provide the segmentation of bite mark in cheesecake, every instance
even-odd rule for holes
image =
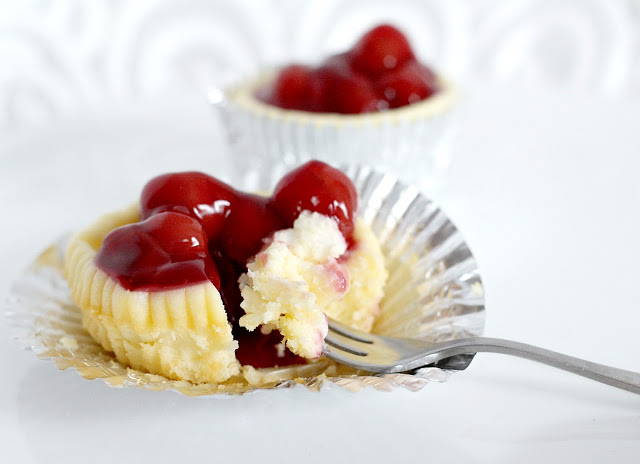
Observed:
[[[297,355],[312,359],[321,356],[323,341],[328,329],[327,320],[324,311],[330,304],[343,298],[349,287],[349,275],[345,266],[336,260],[347,251],[347,244],[336,223],[326,216],[316,212],[303,211],[295,221],[292,228],[276,232],[270,243],[247,264],[247,272],[240,277],[240,287],[243,300],[241,306],[246,314],[240,318],[239,325],[251,331],[262,325],[268,325],[281,333],[288,348]]]

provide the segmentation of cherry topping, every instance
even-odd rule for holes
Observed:
[[[211,237],[218,234],[226,217],[229,213],[231,204],[235,198],[235,190],[226,184],[210,176],[200,172],[185,172],[161,175],[154,178],[146,184],[142,192],[140,202],[142,220],[160,212],[170,211],[190,215],[201,222],[207,235]]]
[[[322,104],[321,100],[322,96],[322,83],[310,67],[301,65],[291,65],[281,71],[274,85],[272,97],[274,104],[285,109],[312,111],[320,110]]]
[[[200,223],[187,215],[170,212],[157,214],[142,222],[127,225],[113,230],[104,238],[103,243],[96,257],[96,264],[109,275],[118,280],[126,289],[151,290],[180,287],[188,284],[209,280],[217,287],[221,286],[217,268],[208,253],[208,240]]]
[[[244,264],[261,249],[264,244],[263,240],[270,236],[274,232],[286,227],[267,198],[251,194],[238,193],[238,200],[232,209],[221,233],[220,243],[222,252],[228,257],[236,262]]]
[[[359,74],[359,72],[354,69],[352,65],[352,61],[351,56],[349,52],[345,52],[341,53],[332,55],[325,59],[319,68],[317,68],[316,72],[320,72],[323,70],[330,70],[335,72],[341,75],[347,75]]]
[[[352,62],[354,68],[367,75],[372,77],[376,77],[403,65],[407,61],[415,59],[413,52],[405,36],[397,29],[390,25],[385,24],[376,27],[365,34],[355,45],[351,50]]]
[[[272,199],[272,203],[289,228],[303,210],[315,211],[328,216],[336,221],[340,230],[347,240],[350,240],[354,225],[354,214],[357,208],[357,193],[353,184],[344,173],[322,162],[313,160],[285,175],[276,186]]]
[[[381,77],[377,83],[377,87],[380,97],[387,101],[390,108],[397,108],[411,104],[427,98],[437,91],[437,81],[435,76],[431,70],[424,66],[414,61],[409,61],[399,68]]]
[[[305,359],[294,354],[286,347],[279,348],[283,338],[279,331],[274,330],[267,334],[263,334],[259,329],[249,333],[245,328],[237,327],[233,332],[234,337],[239,343],[239,347],[235,353],[238,360],[242,365],[250,365],[256,368],[281,367],[291,365],[307,363]]]
[[[251,333],[239,327],[238,320],[243,314],[238,279],[246,269],[247,261],[261,249],[275,231],[290,227],[303,209],[314,211],[333,217],[348,242],[352,243],[353,220],[357,204],[357,193],[351,181],[340,171],[318,161],[311,161],[286,175],[279,183],[273,196],[269,198],[240,192],[206,174],[195,172],[168,174],[154,178],[144,187],[141,197],[142,221],[115,229],[106,236],[95,260],[96,265],[127,289],[152,291],[176,288],[209,280],[219,289],[234,335],[241,345],[236,354],[241,363],[261,367],[304,363],[305,361],[279,345],[283,337],[276,331],[264,335],[258,330]]]
[[[313,112],[356,114],[385,110],[407,105],[429,97],[438,90],[435,75],[430,69],[418,62],[405,36],[397,29],[391,25],[383,24],[367,32],[349,51],[331,56],[316,68],[295,64],[285,67],[272,84],[256,91],[256,98],[268,103],[282,108]]]
[[[323,80],[325,86],[323,96],[324,111],[345,114],[354,114],[371,112],[377,109],[378,98],[370,83],[366,78],[347,69],[341,69],[330,67],[323,67],[318,70],[319,78]]]

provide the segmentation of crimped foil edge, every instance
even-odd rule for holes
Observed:
[[[443,88],[441,92],[425,100],[405,107],[377,113],[354,115],[330,114],[285,110],[261,102],[254,98],[251,90],[272,78],[273,71],[262,74],[256,78],[226,89],[212,89],[209,93],[209,102],[220,118],[234,157],[234,170],[231,174],[234,185],[244,184],[253,189],[265,190],[293,167],[311,159],[318,159],[333,164],[368,164],[397,175],[402,174],[407,182],[429,191],[438,188],[451,161],[452,142],[456,129],[457,104],[460,96],[456,87],[443,77],[439,78]],[[395,168],[411,165],[415,168],[404,172],[395,172]]]

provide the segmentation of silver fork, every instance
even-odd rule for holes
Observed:
[[[397,373],[408,372],[433,364],[446,362],[441,366],[446,368],[465,369],[476,352],[489,352],[507,354],[531,360],[564,370],[614,387],[640,394],[640,374],[592,362],[523,343],[495,338],[479,337],[464,338],[434,343],[419,340],[385,337],[350,329],[330,318],[328,335],[325,339],[323,353],[329,358],[342,364],[373,373]],[[462,362],[447,364],[446,360],[457,359]]]

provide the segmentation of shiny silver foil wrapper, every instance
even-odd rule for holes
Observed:
[[[270,70],[224,89],[210,89],[208,96],[210,103],[222,122],[234,160],[231,174],[234,184],[243,183],[254,189],[263,190],[292,168],[311,159],[317,159],[333,164],[367,164],[391,173],[400,174],[411,184],[430,191],[440,185],[451,161],[453,139],[456,129],[456,108],[459,97],[457,87],[440,75],[441,91],[425,100],[394,110],[362,114],[311,113],[302,111],[284,110],[259,101],[255,96],[257,91],[275,79],[278,70]],[[395,169],[408,165],[416,168],[400,172]]]
[[[343,169],[354,183],[359,193],[359,216],[371,226],[383,249],[389,274],[379,316],[372,331],[389,336],[419,338],[431,341],[482,335],[485,311],[483,287],[475,259],[458,230],[438,207],[415,188],[398,182],[394,176],[376,171],[368,167],[356,166]],[[72,300],[62,270],[66,239],[61,239],[47,248],[13,286],[7,305],[7,316],[15,338],[26,348],[33,350],[42,359],[51,359],[59,369],[75,368],[85,379],[103,379],[109,386],[142,388],[150,390],[174,390],[190,396],[242,394],[258,390],[304,387],[314,391],[337,387],[355,392],[367,387],[389,392],[401,386],[415,392],[431,381],[446,381],[454,370],[465,368],[472,358],[453,359],[438,366],[425,367],[409,374],[393,374],[375,375],[345,367],[323,358],[303,366],[252,370],[252,375],[218,384],[193,384],[131,369],[118,363],[112,354],[105,351],[83,328],[81,311]]]

